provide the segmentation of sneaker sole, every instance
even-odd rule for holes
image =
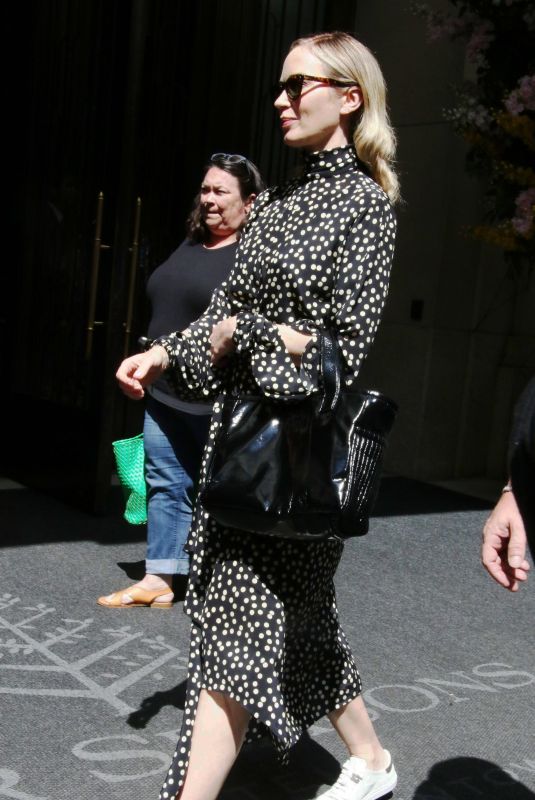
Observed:
[[[394,776],[388,784],[380,789],[376,789],[372,790],[371,789],[372,793],[364,795],[362,800],[380,800],[386,795],[392,792],[396,788],[397,784],[397,776]]]

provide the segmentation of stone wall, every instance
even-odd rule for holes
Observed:
[[[399,164],[404,202],[399,211],[399,237],[390,294],[382,327],[362,375],[362,385],[381,387],[398,401],[401,410],[390,444],[386,466],[390,471],[423,479],[481,476],[504,477],[507,433],[515,399],[535,369],[535,289],[525,281],[516,284],[509,276],[500,251],[472,240],[462,233],[462,226],[481,221],[483,186],[466,173],[464,144],[442,117],[442,109],[454,103],[453,85],[459,83],[467,73],[462,46],[450,42],[426,43],[424,22],[411,14],[408,4],[379,0],[356,3],[356,33],[376,54],[387,78],[392,119],[399,136]],[[436,0],[434,7],[446,6]]]

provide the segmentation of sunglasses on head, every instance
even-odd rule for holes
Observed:
[[[255,175],[248,159],[244,156],[240,154],[219,153],[215,153],[210,156],[210,162],[216,166],[218,165],[230,166],[228,165],[238,166],[244,169],[247,175],[249,180]]]
[[[242,155],[238,154],[219,153],[215,153],[210,156],[210,162],[223,161],[232,164],[243,164],[247,165],[248,161],[246,157]]]
[[[331,86],[344,87],[355,86],[357,82],[351,81],[343,81],[325,77],[300,74],[295,74],[290,76],[284,81],[279,81],[275,86],[275,94],[277,97],[284,91],[289,99],[293,101],[299,98],[303,90],[303,85],[305,81],[312,81],[322,83]]]

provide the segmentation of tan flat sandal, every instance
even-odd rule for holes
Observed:
[[[173,603],[168,601],[164,602],[158,602],[158,598],[173,591],[168,587],[164,589],[152,590],[146,590],[137,586],[133,586],[115,592],[111,595],[107,596],[102,596],[97,599],[97,603],[102,606],[110,608],[128,608],[141,606],[155,608],[171,608]],[[123,602],[122,598],[125,594],[129,596],[132,602]]]

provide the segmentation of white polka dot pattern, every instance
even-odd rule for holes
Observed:
[[[293,364],[273,323],[286,323],[309,333],[328,325],[336,332],[344,358],[346,384],[352,383],[372,343],[386,297],[394,246],[395,220],[387,195],[360,170],[354,149],[350,146],[308,156],[305,174],[282,188],[266,190],[256,201],[239,244],[236,263],[226,283],[214,295],[207,312],[182,335],[178,333],[158,340],[170,354],[169,378],[184,399],[214,398],[224,390],[263,392],[282,401],[307,395],[318,388],[317,353],[313,336],[298,371]],[[227,692],[252,714],[247,739],[269,734],[283,759],[308,725],[360,694],[360,677],[338,619],[333,579],[344,546],[337,541],[291,542],[221,528],[197,504],[188,545],[192,558],[185,609],[192,621],[188,688],[180,738],[160,798],[174,798],[183,784],[188,762],[192,727],[201,687]],[[208,338],[215,321],[237,314],[236,353],[228,370],[210,368]],[[200,477],[201,486],[219,423],[221,401],[217,401]]]

